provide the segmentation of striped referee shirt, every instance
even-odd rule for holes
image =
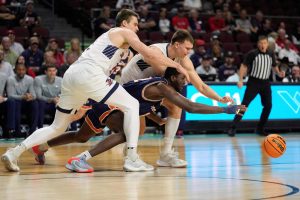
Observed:
[[[243,62],[243,64],[247,66],[249,70],[249,73],[250,77],[251,77],[263,80],[268,80],[270,76],[272,67],[274,67],[276,66],[276,62],[274,53],[270,51],[268,51],[265,53],[260,52],[258,49],[257,49],[249,52],[246,56]]]

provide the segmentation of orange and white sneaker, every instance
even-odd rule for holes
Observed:
[[[35,159],[40,165],[44,165],[46,160],[45,157],[45,155],[46,151],[41,151],[39,148],[40,145],[37,145],[28,150],[33,154],[34,154],[35,158]]]
[[[75,172],[82,173],[90,173],[94,172],[94,171],[93,167],[90,166],[84,158],[80,157],[81,158],[75,157],[71,157],[73,158],[70,158],[65,166],[68,170]]]

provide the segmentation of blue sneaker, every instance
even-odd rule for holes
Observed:
[[[84,158],[73,157],[71,158],[70,158],[65,166],[68,170],[75,172],[82,173],[90,173],[94,171],[93,167],[90,166]]]

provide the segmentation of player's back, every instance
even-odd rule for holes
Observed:
[[[160,83],[167,83],[167,80],[161,77],[156,77],[152,78],[149,78],[136,80],[123,84],[124,89],[132,96],[139,101],[140,105],[140,115],[145,115],[152,111],[153,112],[154,112],[160,107],[161,101],[162,100],[157,100],[147,99],[145,93],[146,88],[152,85],[154,85]]]
[[[153,77],[157,75],[153,69],[149,64],[145,62],[143,56],[140,54],[138,54],[134,56],[126,66],[126,67],[123,68],[120,83],[123,84],[133,80],[142,79],[150,77]],[[168,56],[167,50],[168,46],[168,43],[156,43],[158,44],[154,44],[150,45],[159,48],[163,55]]]

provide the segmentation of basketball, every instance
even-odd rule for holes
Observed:
[[[281,136],[277,134],[270,134],[272,135],[268,135],[264,140],[263,144],[263,148],[265,151],[270,157],[277,158],[284,154],[284,153],[286,149],[286,144],[285,139]]]

